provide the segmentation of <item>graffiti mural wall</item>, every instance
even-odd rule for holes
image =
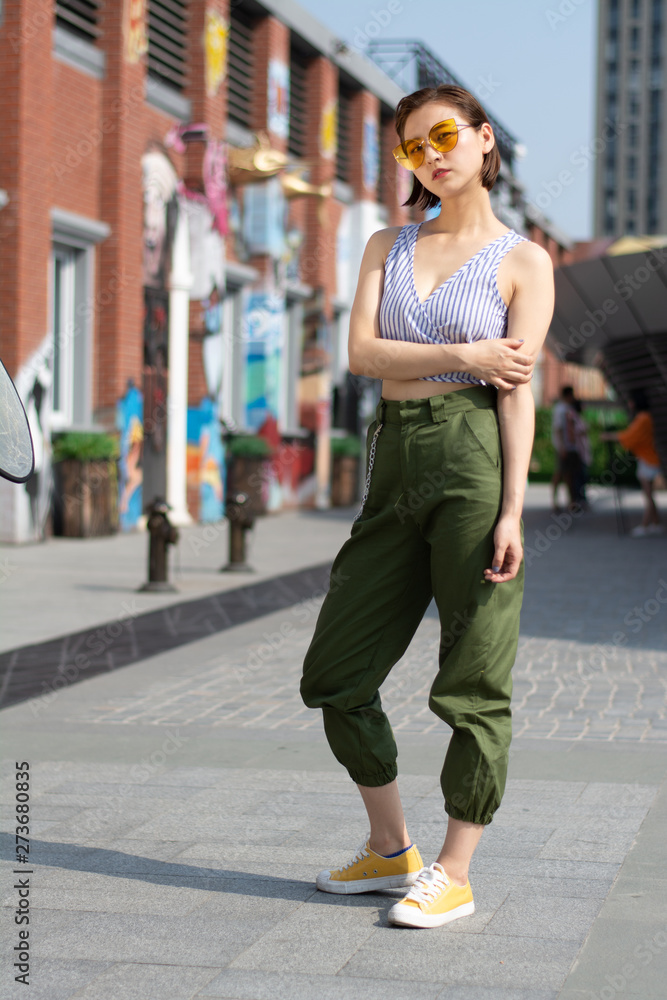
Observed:
[[[125,531],[135,529],[142,514],[142,491],[143,477],[142,456],[143,434],[143,396],[130,378],[125,396],[118,401],[116,409],[116,428],[120,434],[119,487],[119,500],[118,505],[120,530]]]
[[[46,336],[36,351],[12,378],[24,407],[30,428],[35,458],[33,475],[24,484],[16,484],[0,478],[0,541],[15,542],[42,541],[46,536],[50,510],[53,478],[51,450],[51,416],[53,409],[53,337]]]

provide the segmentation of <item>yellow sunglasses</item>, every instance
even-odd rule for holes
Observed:
[[[393,149],[393,154],[398,163],[403,167],[411,171],[419,168],[424,161],[425,149],[427,142],[438,152],[446,152],[454,148],[457,144],[458,134],[461,129],[475,126],[467,125],[457,125],[453,118],[445,120],[434,125],[429,132],[428,139],[416,138],[405,140]]]

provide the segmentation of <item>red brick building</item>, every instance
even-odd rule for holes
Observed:
[[[35,442],[37,475],[23,487],[0,481],[0,540],[27,541],[50,531],[51,449],[54,436],[68,430],[105,430],[118,435],[121,445],[121,528],[132,528],[152,496],[167,495],[176,521],[222,517],[224,467],[219,442],[220,420],[271,439],[278,457],[269,487],[269,509],[297,503],[327,505],[332,397],[345,400],[347,321],[363,246],[374,230],[420,218],[400,206],[409,193],[409,178],[394,162],[393,110],[403,92],[375,66],[347,48],[296,3],[270,0],[158,0],[84,1],[4,0],[0,24],[0,211],[0,355],[26,406]],[[515,196],[504,211],[513,179],[505,177],[490,194],[497,217],[548,248],[555,265],[568,262],[569,245],[545,220],[527,218]],[[288,445],[300,462],[279,460]],[[374,389],[365,386],[366,409]]]

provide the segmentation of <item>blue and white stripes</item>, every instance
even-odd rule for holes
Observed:
[[[511,230],[485,246],[466,262],[445,282],[432,292],[424,302],[419,301],[414,280],[414,249],[421,223],[403,226],[388,255],[385,264],[384,289],[379,312],[380,333],[383,338],[428,344],[461,343],[484,339],[500,339],[507,335],[507,308],[497,287],[497,274],[499,263],[506,253],[525,238]],[[487,383],[464,372],[450,372],[421,378],[431,380],[483,385]]]

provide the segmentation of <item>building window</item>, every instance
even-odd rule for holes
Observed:
[[[636,211],[636,191],[633,187],[626,190],[626,205],[627,211],[632,212]]]
[[[338,124],[336,170],[336,177],[343,182],[351,183],[352,173],[352,158],[354,154],[355,146],[352,140],[352,103],[355,92],[341,84],[338,94]]]
[[[290,52],[290,106],[288,145],[288,152],[292,155],[298,157],[305,157],[308,143],[307,126],[308,97],[307,82],[307,69],[311,58],[292,45]]]
[[[254,61],[253,38],[254,17],[242,8],[234,7],[230,10],[228,46],[228,117],[247,129],[251,129],[253,122],[252,106],[253,102]]]
[[[653,31],[660,31],[662,24],[663,0],[653,0],[652,15],[652,25]]]
[[[632,90],[639,90],[641,81],[640,70],[640,62],[636,59],[632,59],[629,66],[628,83],[628,88]]]
[[[629,114],[633,117],[639,116],[640,112],[640,105],[639,100],[636,96],[632,96],[629,100]]]
[[[148,75],[179,91],[184,91],[187,81],[187,5],[185,0],[148,0]]]
[[[636,223],[634,218],[631,217],[626,220],[626,232],[630,234],[635,234],[637,230],[636,229]]]
[[[632,0],[631,9],[631,17],[636,19],[640,18],[641,14],[641,0]]]
[[[98,25],[99,19],[99,10],[102,4],[102,0],[56,0],[56,25],[90,43],[94,43],[101,34],[101,30]]]
[[[637,180],[637,157],[633,155],[627,156],[627,179],[632,180]]]
[[[52,359],[53,381],[53,408],[56,419],[63,426],[71,425],[73,418],[73,342],[75,311],[74,280],[75,269],[74,265],[75,253],[69,248],[55,246],[53,253],[52,263],[53,299],[53,355]]]
[[[639,52],[640,46],[640,30],[637,26],[633,26],[630,31],[630,51],[634,53]]]
[[[52,340],[50,349],[53,384],[53,404],[52,425],[54,429],[89,426],[92,419],[92,332],[89,306],[93,277],[94,263],[92,247],[78,246],[54,241],[52,245],[49,287],[50,325]]]

